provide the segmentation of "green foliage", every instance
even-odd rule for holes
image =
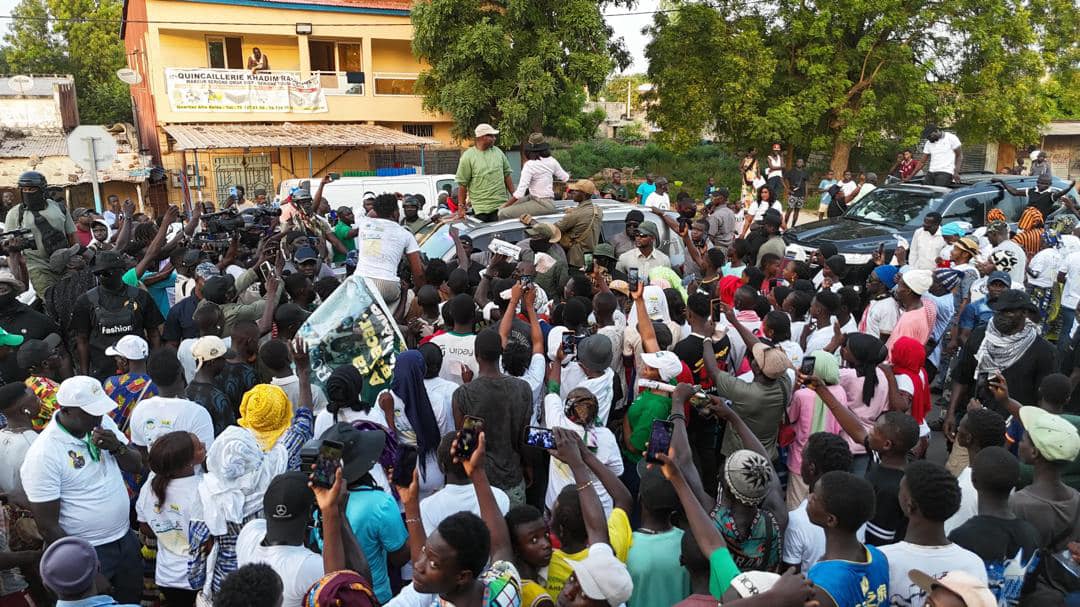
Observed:
[[[600,93],[608,102],[618,102],[625,103],[627,95],[627,86],[629,82],[632,113],[643,109],[641,94],[637,89],[637,87],[648,82],[646,75],[641,73],[635,73],[616,76],[609,79],[605,84]]]
[[[739,183],[738,160],[731,157],[720,145],[700,145],[677,153],[651,142],[643,146],[626,145],[610,140],[596,140],[576,144],[568,149],[556,150],[552,153],[573,177],[590,177],[607,168],[633,168],[633,182],[635,186],[649,173],[666,176],[672,183],[671,192],[684,190],[697,198],[701,198],[708,177],[713,176],[717,184],[726,186],[736,191]],[[682,181],[682,186],[675,186],[674,181]]]
[[[467,139],[478,122],[490,122],[503,132],[503,141],[515,142],[546,125],[557,124],[562,117],[578,118],[583,100],[579,94],[585,87],[597,92],[614,66],[630,62],[621,39],[611,40],[611,31],[600,11],[609,4],[625,3],[588,0],[432,0],[414,4],[411,15],[414,30],[413,53],[432,67],[420,75],[417,84],[428,110],[447,113],[455,119],[454,135]]]
[[[644,129],[640,123],[636,122],[631,122],[619,128],[615,134],[615,139],[621,143],[634,143],[643,141],[647,138]]]
[[[887,153],[893,141],[912,146],[926,122],[945,124],[969,141],[1032,142],[1052,114],[1077,114],[1080,18],[1074,0],[955,0],[945,3],[932,0],[781,0],[765,3],[755,0],[719,0],[706,5],[681,0],[677,19],[657,13],[651,28],[653,38],[645,52],[650,61],[648,77],[656,86],[656,103],[650,107],[650,117],[663,129],[662,142],[683,150],[711,131],[724,143],[740,146],[780,140],[803,152],[833,148],[833,169],[843,169],[853,147],[874,154]]]
[[[119,0],[22,0],[12,11],[16,17],[4,39],[4,55],[9,73],[45,73],[72,74],[75,79],[81,122],[87,124],[107,124],[132,121],[129,87],[116,78],[116,70],[126,66],[124,45],[115,31],[121,16],[122,5]]]

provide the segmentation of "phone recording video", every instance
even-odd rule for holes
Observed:
[[[315,461],[315,468],[311,475],[311,480],[314,485],[326,488],[332,487],[335,481],[336,471],[340,467],[343,450],[343,444],[337,441],[323,440],[317,457]]]
[[[661,463],[657,456],[660,453],[666,454],[669,450],[674,428],[674,423],[666,420],[653,420],[648,446],[645,457],[646,461],[652,463]]]
[[[525,443],[530,446],[545,449],[555,449],[556,443],[554,435],[552,430],[547,428],[535,426],[528,426],[526,432],[526,438]]]
[[[639,269],[635,267],[632,267],[627,269],[628,283],[629,289],[632,293],[636,291],[640,282]]]
[[[415,447],[404,445],[399,453],[398,458],[393,470],[392,481],[396,487],[407,487],[411,484],[417,461],[417,451]]]
[[[576,347],[576,336],[569,332],[563,334],[562,339],[562,351],[565,357],[574,354]]]
[[[800,365],[799,372],[805,375],[813,375],[816,364],[816,356],[808,355],[803,357]]]
[[[465,416],[458,438],[458,447],[459,455],[464,458],[469,458],[477,448],[479,439],[479,435],[484,429],[484,423],[483,419],[472,416]]]
[[[524,274],[519,277],[519,282],[523,288],[527,288],[531,286],[534,281],[534,277],[531,275],[526,275]]]

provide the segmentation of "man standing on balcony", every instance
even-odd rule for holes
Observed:
[[[263,54],[257,46],[252,49],[252,54],[247,60],[247,69],[251,71],[252,74],[259,72],[269,71],[270,69],[267,56]]]
[[[498,131],[488,124],[482,123],[475,128],[475,145],[464,152],[460,159],[456,175],[456,179],[460,188],[459,201],[460,209],[465,210],[472,209],[475,217],[481,221],[489,222],[497,220],[499,208],[507,201],[507,194],[514,191],[510,165],[504,153],[494,145]]]

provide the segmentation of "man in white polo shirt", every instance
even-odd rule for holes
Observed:
[[[81,537],[93,545],[100,561],[100,571],[112,584],[114,598],[121,603],[139,603],[142,589],[142,562],[139,543],[130,526],[128,493],[121,472],[138,473],[142,471],[142,457],[137,451],[128,447],[127,440],[107,414],[116,407],[95,378],[76,375],[62,382],[56,394],[58,411],[27,452],[21,471],[24,490],[39,529],[47,544],[67,536]]]

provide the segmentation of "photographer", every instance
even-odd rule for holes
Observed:
[[[45,197],[47,183],[43,174],[29,170],[20,176],[18,182],[22,197],[20,204],[8,211],[4,224],[7,230],[30,229],[27,239],[15,238],[5,243],[5,250],[24,250],[29,280],[37,293],[42,294],[61,277],[50,269],[49,260],[52,253],[75,244],[75,224],[61,204]]]
[[[348,252],[345,246],[335,234],[333,229],[328,222],[316,213],[315,206],[310,191],[306,189],[298,189],[282,204],[280,221],[283,229],[302,231],[317,241],[329,243],[334,252],[344,255]],[[328,182],[328,177],[323,179]],[[322,255],[326,253],[324,248]]]

